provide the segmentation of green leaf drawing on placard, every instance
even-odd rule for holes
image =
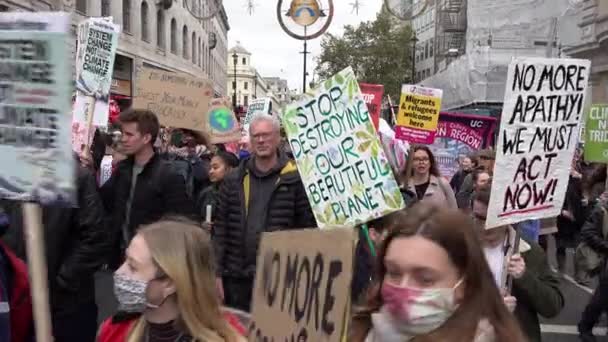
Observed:
[[[284,114],[282,118],[284,127],[286,131],[290,137],[297,134],[298,130],[298,126],[295,122],[297,113],[296,109],[292,109],[290,110],[289,110]]]
[[[361,153],[363,153],[367,151],[370,148],[371,142],[372,144],[371,140],[366,140],[368,141],[361,142],[358,147],[358,151]]]
[[[352,190],[353,194],[357,196],[362,197],[365,190],[365,188],[364,184],[358,183],[357,183],[353,185]]]
[[[393,199],[397,206],[398,207],[400,203],[404,202],[403,201],[403,198],[401,192],[399,188],[396,188],[393,192]]]
[[[336,82],[340,85],[344,84],[345,81],[343,76],[339,74],[338,73],[335,77]]]
[[[315,211],[316,215],[316,220],[317,218],[318,223],[325,224],[327,223],[327,221],[323,212],[319,211]]]
[[[324,83],[324,87],[326,90],[330,90],[332,86],[333,82],[333,81],[331,78],[327,80]]]
[[[390,209],[397,209],[398,207],[397,203],[395,203],[394,199],[390,196],[386,194],[384,196],[384,200],[387,205]]]
[[[353,85],[353,84],[352,80],[348,82],[347,89],[349,99],[351,102],[354,94]]]
[[[333,222],[335,223],[336,221],[333,212],[331,208],[331,203],[327,202],[329,203],[326,203],[323,213],[325,218],[325,223],[330,224]]]
[[[376,136],[376,132],[375,128],[372,123],[370,118],[370,120],[366,123],[365,127],[368,133],[372,136]]]
[[[357,131],[355,134],[356,138],[363,140],[368,140],[372,139],[372,137],[368,132],[364,131]]]
[[[378,158],[379,152],[379,146],[377,142],[375,141],[374,140],[371,146],[371,154],[373,158]]]
[[[301,173],[303,174],[304,178],[310,178],[313,176],[314,168],[313,162],[310,160],[309,156],[304,156],[306,157],[302,158],[300,162],[301,166]]]

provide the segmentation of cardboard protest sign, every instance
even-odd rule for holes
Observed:
[[[249,341],[315,341],[340,342],[346,333],[345,325],[346,315],[350,294],[350,287],[353,267],[354,229],[334,228],[325,230],[305,230],[264,233],[260,243],[255,284],[252,303],[252,321],[249,333]]]
[[[208,132],[212,144],[226,143],[240,141],[241,135],[238,122],[234,113],[231,109],[231,102],[229,98],[216,98],[211,101],[206,123],[208,123],[207,134]]]
[[[83,124],[87,123],[87,108],[93,102],[86,97],[95,97],[93,125],[107,127],[109,112],[109,97],[112,80],[113,68],[120,30],[119,26],[112,23],[110,18],[90,18],[79,24],[77,57],[76,62],[76,87],[78,91],[74,109],[74,121]]]
[[[491,197],[487,216],[486,227],[490,228],[531,219],[538,219],[558,216],[561,212],[569,178],[571,163],[578,141],[579,125],[582,115],[585,93],[589,76],[590,60],[527,58],[515,58],[509,66],[503,110],[501,120],[495,169],[500,171],[494,174]]]
[[[600,105],[599,103],[591,106],[586,118],[584,156],[585,161],[590,162],[608,163],[608,104]]]
[[[210,82],[203,79],[191,77],[184,74],[175,73],[149,68],[143,68],[138,74],[136,84],[137,88],[133,102],[133,108],[148,109],[156,113],[162,126],[196,130],[201,131],[207,131],[209,126],[207,115],[213,95],[213,90]]]
[[[458,171],[459,167],[457,160],[460,157],[470,155],[474,152],[494,145],[494,136],[496,128],[496,118],[492,117],[467,114],[442,112],[440,114],[438,127],[434,142],[430,147],[434,154],[437,165],[441,175],[449,179]]]
[[[403,199],[379,140],[352,69],[349,67],[323,83],[314,93],[304,94],[302,100],[288,106],[282,118],[284,127],[318,225],[322,227],[329,225],[339,225],[352,226],[366,222],[403,208]]]
[[[383,96],[384,92],[384,85],[372,84],[360,83],[359,85],[369,112],[373,123],[375,128],[378,129]]]
[[[59,13],[25,13],[12,12],[0,14],[0,34],[2,38],[0,45],[0,66],[1,74],[0,97],[0,154],[5,162],[0,167],[0,197],[16,200],[62,203],[72,202],[74,198],[74,160],[71,149],[70,136],[70,57],[66,48],[69,39],[69,15]]]
[[[415,144],[433,144],[438,123],[443,91],[440,89],[426,88],[414,85],[403,85],[402,89],[399,109],[397,117],[397,125],[395,126],[396,138],[406,140]]]
[[[257,99],[251,100],[248,106],[246,115],[243,121],[243,127],[248,126],[253,116],[259,113],[270,114],[271,106],[271,102],[270,98],[261,98]]]

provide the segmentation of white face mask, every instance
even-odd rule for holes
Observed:
[[[455,300],[455,290],[463,281],[459,280],[454,287],[450,288],[419,289],[410,287],[401,287],[385,283],[382,287],[381,292],[384,303],[382,310],[389,314],[391,319],[396,325],[397,330],[403,334],[414,335],[426,334],[440,327],[453,314],[457,307]]]
[[[163,298],[162,302],[158,305],[152,304],[148,302],[146,293],[150,282],[156,279],[156,278],[149,281],[138,280],[122,274],[114,273],[113,277],[114,279],[114,293],[119,305],[118,310],[121,311],[131,313],[143,313],[148,308],[159,308],[167,297]]]

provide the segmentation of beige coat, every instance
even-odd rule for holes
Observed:
[[[458,208],[454,192],[448,182],[442,177],[436,177],[431,174],[429,185],[422,200],[423,201],[435,204],[439,206],[444,207],[447,205],[448,208],[456,209]],[[411,178],[409,181],[408,188],[412,193],[416,193],[414,182]]]

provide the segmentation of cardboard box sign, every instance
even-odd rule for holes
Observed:
[[[353,263],[354,237],[353,228],[333,228],[322,230],[317,229],[264,233],[260,245],[252,307],[252,322],[249,333],[249,341],[259,341],[340,342],[346,332],[345,323],[349,300]]]

